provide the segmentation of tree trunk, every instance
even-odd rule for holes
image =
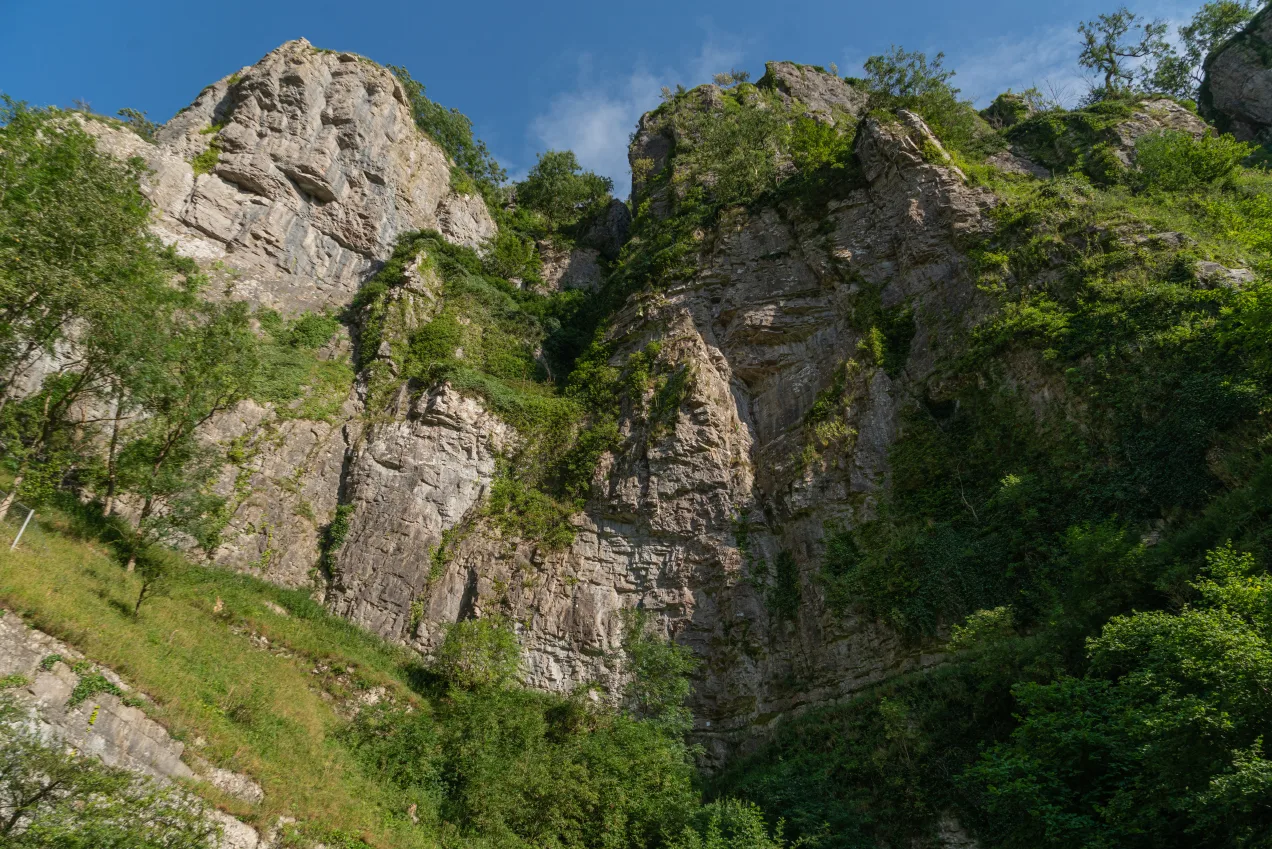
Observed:
[[[109,517],[113,512],[117,482],[116,456],[121,418],[121,406],[117,398],[108,451],[107,464],[107,484],[102,515]]]
[[[0,522],[5,519],[15,500],[17,492],[25,476],[25,464],[15,477],[12,486],[12,491],[0,501]]]

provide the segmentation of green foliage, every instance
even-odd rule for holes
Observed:
[[[436,653],[434,667],[437,673],[454,685],[465,689],[496,688],[506,687],[515,682],[520,668],[520,646],[509,621],[496,616],[460,621],[447,627],[445,638]]]
[[[1123,99],[1114,99],[1099,102],[1075,111],[1052,110],[1038,114],[1007,129],[1006,136],[1011,143],[1018,145],[1036,162],[1056,172],[1080,172],[1099,183],[1115,182],[1120,170],[1120,162],[1115,166],[1108,160],[1111,153],[1108,147],[1115,127],[1133,115],[1133,102]]]
[[[1001,139],[978,114],[970,102],[958,99],[959,90],[950,84],[955,72],[944,68],[944,53],[938,54],[930,60],[925,53],[907,51],[895,45],[886,53],[868,58],[864,65],[867,75],[865,82],[870,95],[870,109],[892,112],[903,108],[918,113],[943,143],[951,149],[978,159],[1002,147]]]
[[[770,834],[762,810],[754,804],[732,799],[725,799],[707,805],[695,814],[693,821],[680,835],[668,843],[669,849],[781,849],[789,844],[783,839],[783,824],[779,822],[774,832]]]
[[[1177,612],[1154,611],[1114,617],[1088,645],[1091,665],[1087,675],[1014,688],[1023,719],[1008,741],[989,750],[967,779],[984,796],[992,841],[1005,847],[1042,846],[1206,847],[1260,845],[1272,837],[1264,813],[1272,766],[1263,756],[1272,651],[1268,598],[1272,583],[1266,572],[1256,570],[1253,558],[1226,547],[1210,553],[1204,576],[1193,584],[1198,601]]]
[[[1239,32],[1255,16],[1255,0],[1215,0],[1203,4],[1190,21],[1178,30],[1182,51],[1177,51],[1172,45],[1157,49],[1153,62],[1143,75],[1146,88],[1186,100],[1198,99],[1204,77],[1204,65],[1208,57],[1218,48]]]
[[[538,541],[549,548],[568,547],[575,535],[569,520],[590,493],[591,477],[599,459],[618,439],[616,386],[600,362],[576,368],[581,349],[590,339],[587,296],[577,291],[544,295],[518,288],[488,272],[490,265],[470,250],[450,245],[434,232],[405,236],[386,268],[362,289],[353,310],[361,316],[358,346],[363,367],[376,365],[368,358],[387,341],[399,366],[398,374],[431,387],[448,381],[457,391],[482,398],[488,408],[525,437],[517,453],[502,463],[486,509],[507,534]],[[422,256],[417,272],[439,285],[442,307],[424,326],[409,330],[410,318],[401,314],[405,301],[393,297],[391,289],[401,283],[407,266]],[[383,403],[396,388],[398,378],[389,375],[371,387],[372,406]],[[582,379],[582,373],[602,380]]]
[[[1079,60],[1079,65],[1103,76],[1103,83],[1092,94],[1092,99],[1097,100],[1115,96],[1132,88],[1137,72],[1150,73],[1147,66],[1140,68],[1141,61],[1169,50],[1164,38],[1168,26],[1162,21],[1147,22],[1124,6],[1111,13],[1099,15],[1096,19],[1079,24],[1079,32],[1083,40],[1083,48]]]
[[[614,184],[610,179],[582,169],[572,151],[548,151],[539,155],[525,180],[516,185],[516,198],[519,205],[544,215],[553,228],[568,228],[604,206],[610,199]]]
[[[99,672],[82,675],[73,689],[67,702],[67,707],[74,707],[91,698],[101,693],[107,693],[119,696],[123,695],[120,689]]]
[[[165,786],[122,769],[106,767],[96,760],[42,739],[10,698],[0,692],[0,749],[6,754],[0,767],[0,842],[14,849],[211,849],[219,843],[220,829],[209,820],[204,805],[185,796],[178,788]]]
[[[155,144],[158,125],[148,119],[146,112],[128,108],[122,108],[117,113],[125,125],[143,139]]]
[[[690,693],[689,677],[699,665],[689,650],[653,632],[649,616],[635,611],[629,614],[625,623],[623,648],[626,656],[626,671],[629,677],[624,696],[629,713],[678,738],[692,729],[692,716],[684,705]]]
[[[350,521],[356,509],[355,505],[349,504],[340,504],[336,508],[333,518],[322,530],[320,538],[320,549],[325,559],[329,560],[336,553],[341,549],[350,528]]]
[[[427,98],[424,85],[413,79],[403,66],[387,66],[401,83],[406,91],[417,127],[435,141],[454,161],[461,170],[474,180],[483,193],[491,193],[507,179],[506,173],[490,153],[483,141],[474,138],[471,120],[457,109],[445,107]]]
[[[190,164],[196,176],[213,173],[219,161],[221,150],[219,140],[214,136],[209,142],[208,147],[192,159]]]
[[[1136,141],[1136,184],[1143,189],[1175,192],[1195,190],[1232,177],[1241,163],[1253,150],[1252,146],[1236,141],[1230,136],[1194,138],[1191,134],[1175,131],[1163,131],[1142,136]]]

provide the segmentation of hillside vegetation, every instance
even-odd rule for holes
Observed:
[[[989,310],[922,385],[904,373],[915,325],[907,311],[872,302],[855,313],[863,340],[851,366],[883,370],[906,394],[887,487],[868,521],[827,528],[813,587],[782,573],[766,600],[787,621],[802,616],[802,592],[816,592],[832,615],[879,622],[906,645],[942,653],[942,662],[784,720],[744,755],[709,775],[699,772],[687,702],[697,661],[634,611],[626,621],[620,692],[587,685],[564,697],[520,687],[520,623],[492,615],[453,624],[429,662],[334,617],[308,594],[195,562],[217,549],[233,503],[216,481],[234,448],[200,440],[200,427],[249,398],[297,419],[330,420],[353,389],[365,398],[367,421],[391,418],[398,394],[449,384],[482,402],[521,438],[501,460],[483,512],[503,534],[556,551],[570,546],[599,462],[619,444],[620,421],[636,416],[653,431],[674,423],[692,374],[654,343],[619,360],[608,332],[619,310],[694,276],[704,239],[735,210],[772,210],[814,224],[864,182],[854,121],[815,121],[768,78],[722,75],[723,86],[671,91],[645,121],[676,140],[665,169],[638,159],[631,236],[595,291],[549,291],[542,279],[544,246],[571,247],[610,205],[613,187],[566,152],[546,152],[526,181],[512,187],[462,115],[439,106],[400,68],[416,119],[490,205],[500,233],[478,251],[412,232],[342,314],[282,315],[208,296],[205,273],[151,236],[138,165],[106,157],[69,113],[6,102],[0,121],[0,420],[6,492],[0,518],[11,535],[15,499],[39,510],[17,553],[0,553],[0,604],[117,672],[149,697],[145,710],[203,758],[258,780],[265,800],[252,806],[198,784],[189,790],[262,829],[289,816],[285,846],[745,849],[937,846],[935,834],[967,831],[988,847],[1258,847],[1272,844],[1272,430],[1272,180],[1267,151],[1224,135],[1153,130],[1121,150],[1116,130],[1154,99],[1190,113],[1204,57],[1251,19],[1251,3],[1206,3],[1173,48],[1160,27],[1122,10],[1083,25],[1083,62],[1102,84],[1069,110],[1035,92],[1007,93],[982,113],[962,99],[941,59],[894,48],[846,83],[866,100],[865,119],[893,126],[915,112],[942,143],[922,142],[921,156],[984,192],[992,229],[959,245]],[[823,393],[801,431],[818,450],[837,450],[846,377]],[[338,511],[321,543],[330,554],[348,531]],[[45,839],[28,828],[28,845],[77,846],[69,832]],[[1033,177],[1001,167],[1006,154],[1036,166]],[[419,319],[422,279],[438,303]]]

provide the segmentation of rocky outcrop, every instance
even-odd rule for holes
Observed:
[[[206,88],[193,103],[161,128],[154,146],[129,132],[97,121],[83,122],[106,149],[123,157],[140,156],[151,169],[142,186],[159,213],[153,229],[182,253],[204,262],[229,294],[289,313],[343,306],[359,286],[389,256],[400,233],[435,228],[452,241],[477,248],[495,229],[481,198],[451,191],[451,165],[443,151],[416,129],[404,88],[389,71],[355,54],[319,50],[303,39],[286,43],[256,63]]]
[[[843,120],[855,121],[866,109],[868,96],[866,91],[821,68],[787,62],[771,62],[766,64],[766,73],[756,85],[771,87],[789,102],[796,101],[804,107],[807,115],[832,126]]]
[[[641,608],[704,660],[693,698],[701,736],[720,757],[750,731],[803,706],[837,699],[898,672],[937,661],[869,619],[829,612],[815,577],[825,525],[848,525],[870,516],[889,475],[887,455],[913,393],[986,308],[965,270],[959,244],[986,231],[989,196],[969,187],[957,169],[931,161],[940,146],[916,115],[895,124],[868,118],[857,133],[864,183],[813,218],[789,206],[734,210],[702,239],[696,273],[648,297],[634,299],[611,323],[615,363],[659,340],[657,373],[676,376],[684,390],[673,422],[650,422],[640,402],[623,411],[621,448],[601,462],[587,509],[575,518],[576,542],[561,552],[503,536],[479,510],[504,435],[478,404],[444,387],[404,404],[398,421],[374,425],[352,459],[344,497],[353,509],[349,533],[335,561],[338,575],[332,598],[336,610],[388,637],[431,651],[447,623],[472,615],[503,613],[521,630],[527,683],[562,692],[589,681],[618,684],[624,610]],[[870,313],[880,308],[912,317],[912,340],[903,366],[890,373],[860,353]],[[839,384],[845,428],[818,441],[805,423],[816,400]],[[771,590],[779,570],[792,570],[801,600],[795,611],[774,608]],[[650,150],[638,137],[633,158]]]
[[[1225,131],[1244,141],[1272,142],[1272,67],[1272,8],[1264,8],[1243,31],[1225,44],[1207,59],[1199,103],[1202,113]]]
[[[184,744],[172,738],[162,726],[147,717],[139,705],[147,700],[112,671],[88,663],[80,653],[55,638],[27,626],[14,613],[0,612],[0,678],[18,682],[6,690],[33,718],[40,734],[110,765],[163,781],[204,781],[221,791],[255,805],[264,798],[260,787],[249,777],[218,768],[186,752]],[[222,849],[264,849],[273,842],[262,842],[254,829],[219,811],[209,812],[222,830]],[[72,695],[88,675],[99,676],[115,691],[99,690],[79,699]]]
[[[420,607],[442,561],[443,534],[473,520],[494,477],[497,454],[512,447],[513,432],[478,403],[444,384],[436,390],[399,401],[403,413],[398,420],[372,425],[352,458],[344,484],[343,501],[351,506],[346,537],[331,563],[335,579],[330,597],[334,611],[380,634],[401,640],[425,620],[431,623],[454,622],[472,612],[465,605],[463,588],[456,597],[441,589],[429,596],[427,609]]]
[[[1199,138],[1212,132],[1209,126],[1197,115],[1172,100],[1160,98],[1146,100],[1138,104],[1131,117],[1115,125],[1111,133],[1110,143],[1123,165],[1130,166],[1134,161],[1136,141],[1143,136],[1166,131],[1184,133]]]

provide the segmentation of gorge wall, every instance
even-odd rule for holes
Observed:
[[[206,438],[234,449],[219,486],[233,513],[213,561],[287,586],[310,588],[336,612],[385,637],[431,653],[450,622],[499,613],[517,623],[528,684],[561,693],[586,683],[620,684],[624,611],[639,609],[702,660],[692,699],[698,735],[718,759],[753,731],[803,706],[833,701],[908,669],[940,662],[938,646],[907,640],[867,615],[831,610],[817,576],[828,528],[846,528],[873,517],[890,479],[889,456],[909,414],[929,415],[951,398],[937,364],[956,354],[971,327],[991,309],[969,265],[967,247],[990,230],[994,196],[973,186],[918,115],[903,112],[895,123],[866,115],[865,95],[834,74],[775,62],[764,84],[791,109],[823,126],[855,131],[856,176],[811,207],[798,198],[724,210],[716,225],[693,232],[692,272],[629,296],[604,331],[616,366],[657,342],[656,367],[681,387],[669,417],[654,421],[641,403],[623,405],[617,447],[601,457],[585,508],[573,517],[574,542],[557,549],[507,534],[484,510],[501,461],[523,438],[480,400],[446,383],[427,387],[403,380],[387,409],[367,410],[368,375],[362,373],[340,410],[320,421],[248,401],[210,425]],[[407,232],[434,229],[451,243],[480,249],[496,230],[482,197],[455,192],[446,154],[415,128],[403,87],[389,72],[356,55],[319,50],[300,39],[208,88],[149,144],[124,129],[84,122],[113,153],[145,159],[157,234],[206,268],[214,296],[241,299],[288,314],[346,308]],[[658,111],[644,117],[632,144],[633,200],[652,220],[670,214],[671,194],[710,177],[681,171],[682,130]],[[391,309],[405,331],[426,325],[445,297],[423,254],[397,280]],[[1206,132],[1192,114],[1165,102],[1136,113],[1114,140],[1125,158],[1138,135],[1166,126]],[[1023,367],[1015,380],[1037,410],[1058,402],[1060,391]],[[870,332],[882,315],[894,325],[897,342],[883,358]],[[1020,151],[1005,151],[997,161],[1005,171],[1046,173]],[[690,93],[703,113],[724,108],[720,89],[709,85]],[[339,545],[324,553],[321,533],[337,519],[346,530]],[[819,404],[835,408],[839,426],[819,428],[813,414]],[[324,355],[347,358],[352,344],[342,337]],[[576,256],[579,267],[599,268],[596,249]],[[393,352],[387,342],[375,354],[392,370]],[[629,222],[615,211],[623,238]]]

